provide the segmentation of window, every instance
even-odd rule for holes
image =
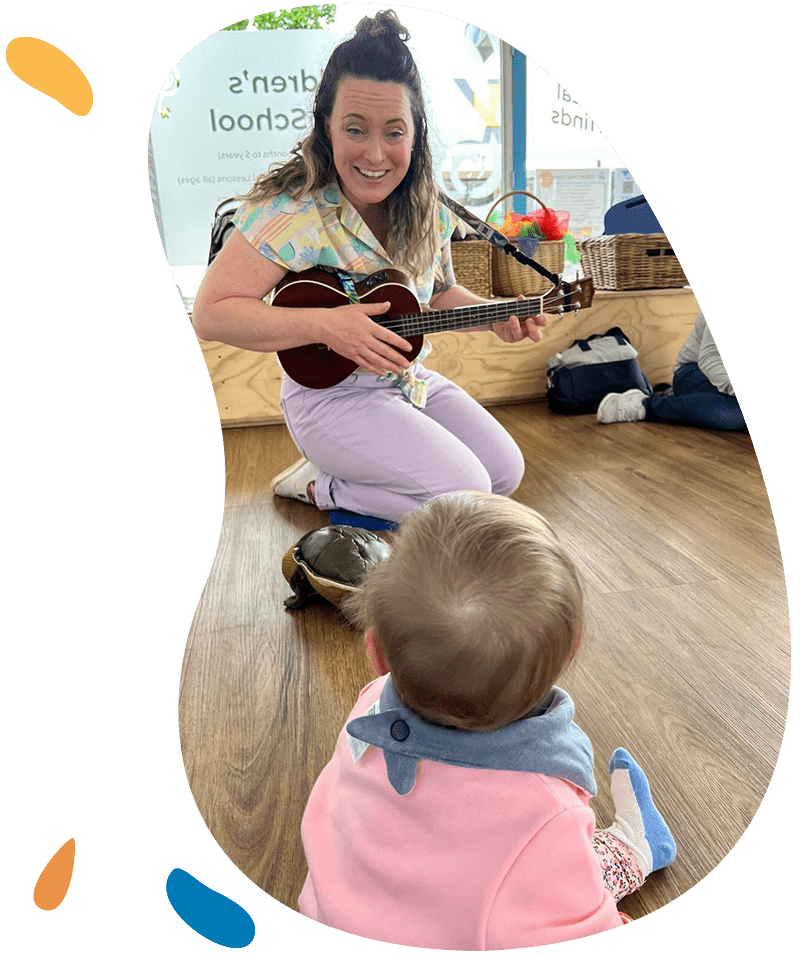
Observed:
[[[639,191],[611,147],[580,106],[558,82],[499,39],[469,24],[425,10],[395,7],[411,34],[410,44],[422,76],[428,108],[434,166],[439,184],[447,193],[484,219],[497,199],[513,188],[528,190],[552,207],[570,210],[572,230],[579,235],[598,234],[608,205]],[[300,30],[249,30],[216,32],[193,49],[176,65],[160,94],[151,122],[150,176],[155,210],[167,258],[185,299],[191,300],[205,269],[214,210],[221,201],[246,191],[256,176],[284,158],[310,127],[310,107],[325,63],[336,44],[351,34],[360,17],[383,7],[341,4],[331,28]]]
[[[526,67],[526,188],[551,207],[569,211],[571,231],[577,236],[584,237],[602,233],[604,215],[611,204],[639,194],[638,188],[619,158],[592,119],[564,87],[554,78],[528,60]]]

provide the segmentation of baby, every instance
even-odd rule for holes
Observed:
[[[624,749],[615,751],[609,769],[617,819],[609,829],[597,830],[589,800],[596,791],[591,743],[573,722],[574,702],[555,683],[577,651],[581,637],[583,598],[578,571],[543,517],[506,497],[468,492],[441,496],[405,517],[389,558],[370,570],[347,610],[364,627],[366,652],[379,678],[362,690],[332,757],[313,787],[301,826],[309,872],[299,900],[300,911],[320,922],[366,938],[419,947],[464,950],[486,950],[536,946],[590,935],[624,923],[615,901],[638,888],[650,873],[672,863],[676,843],[653,803],[644,773]]]

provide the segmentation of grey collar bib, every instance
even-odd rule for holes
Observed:
[[[403,705],[388,676],[378,704],[346,725],[346,733],[351,738],[383,750],[389,781],[399,795],[409,794],[415,785],[419,758],[463,767],[537,773],[567,780],[594,796],[596,787],[593,771],[593,752],[589,738],[573,723],[574,703],[566,692],[555,686],[535,714],[495,730],[485,731],[467,731],[439,726],[426,721]],[[350,746],[355,760],[367,746],[360,749]]]

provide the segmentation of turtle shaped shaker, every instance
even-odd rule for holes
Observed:
[[[391,549],[388,543],[376,534],[363,529],[344,525],[333,525],[308,532],[283,556],[281,571],[293,590],[293,595],[285,599],[284,604],[288,609],[302,609],[317,595],[338,607],[342,596],[359,588],[367,569],[390,556]]]

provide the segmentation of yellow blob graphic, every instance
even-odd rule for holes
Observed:
[[[70,838],[54,855],[45,867],[36,883],[33,895],[35,904],[41,909],[50,911],[58,907],[64,899],[69,888],[73,871],[75,855],[75,840]]]
[[[92,88],[80,68],[58,48],[40,39],[29,37],[17,37],[7,45],[6,60],[11,70],[26,84],[53,98],[75,114],[81,116],[87,115],[93,106]]]

